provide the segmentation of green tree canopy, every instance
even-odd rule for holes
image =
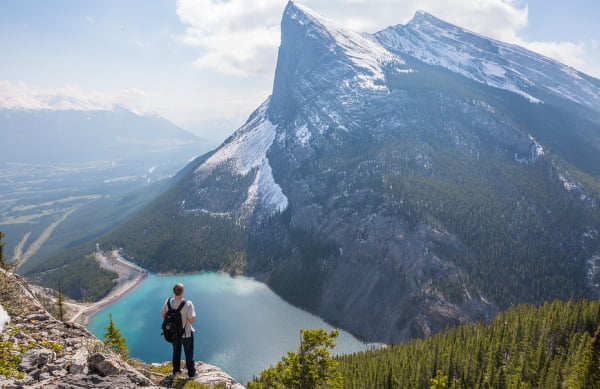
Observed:
[[[106,332],[103,334],[104,340],[104,344],[106,344],[108,348],[118,353],[124,355],[128,355],[129,351],[126,345],[126,338],[122,335],[120,330],[116,327],[112,318],[112,314],[109,313],[109,325],[105,328]]]
[[[430,379],[430,385],[431,383],[430,389],[445,389],[447,385],[447,380],[448,380],[447,376],[444,376],[442,371],[441,370],[437,370],[436,376],[434,378]]]
[[[339,332],[334,330],[329,333],[322,329],[313,329],[311,330],[301,330],[301,344],[297,352],[290,352],[275,366],[263,371],[258,379],[248,384],[248,389],[342,389],[342,375],[336,370],[337,362],[332,359],[329,349],[333,349],[335,345],[334,341]]]
[[[465,323],[424,339],[414,339],[407,343],[371,349],[334,358],[339,362],[337,369],[343,377],[343,389],[396,389],[401,388],[492,389],[600,389],[600,300],[581,300],[564,302],[556,301],[538,307],[526,304],[516,305],[500,313],[489,325],[481,321]]]
[[[570,387],[574,389],[591,389],[600,388],[600,328],[598,328],[575,371]]]
[[[4,249],[5,243],[1,241],[3,239],[5,235],[1,232],[0,233],[0,267],[5,270],[8,270],[9,266],[6,262],[5,259],[3,251]]]
[[[64,307],[64,296],[62,293],[62,289],[59,285],[58,291],[57,302],[57,309],[58,317],[60,321],[64,321],[65,308]]]

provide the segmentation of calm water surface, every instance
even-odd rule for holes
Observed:
[[[329,331],[333,328],[317,317],[290,305],[275,294],[264,284],[245,277],[232,278],[227,275],[212,273],[166,276],[149,275],[142,285],[118,302],[100,312],[91,318],[88,327],[100,340],[108,321],[108,313],[112,314],[115,324],[126,337],[131,356],[150,362],[171,361],[171,346],[160,336],[162,319],[159,312],[163,303],[172,293],[172,286],[179,281],[185,284],[184,298],[193,300],[197,315],[195,325],[195,359],[220,367],[241,383],[245,383],[264,369],[277,362],[289,351],[296,351],[300,342],[300,329],[323,328]],[[366,349],[371,346],[358,341],[346,332],[340,331],[334,352],[338,354],[350,353]]]

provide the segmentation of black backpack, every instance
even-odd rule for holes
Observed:
[[[185,306],[186,302],[184,299],[176,310],[172,308],[171,303],[172,298],[169,298],[167,301],[168,310],[164,317],[162,325],[162,334],[167,342],[172,343],[177,340],[181,338],[184,332],[184,328],[182,323],[181,310]]]

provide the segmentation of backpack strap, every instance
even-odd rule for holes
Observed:
[[[182,300],[182,301],[177,309],[173,309],[172,306],[171,302],[173,299],[171,296],[167,301],[166,303],[168,308],[168,310],[172,310],[176,311],[180,313],[183,308],[187,302],[186,300]]]

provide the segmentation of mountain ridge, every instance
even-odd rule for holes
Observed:
[[[385,47],[393,52],[404,52],[427,63],[443,67],[488,85],[508,90],[521,95],[535,103],[543,103],[543,98],[530,91],[530,87],[538,87],[557,94],[565,98],[594,109],[598,111],[600,104],[599,80],[584,74],[555,60],[513,44],[509,44],[494,40],[451,24],[421,10],[407,25],[392,26],[374,34]]]

